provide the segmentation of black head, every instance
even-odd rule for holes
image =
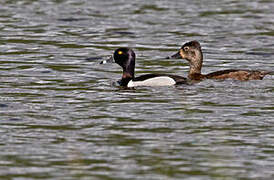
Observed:
[[[120,84],[127,84],[129,81],[130,80],[134,78],[135,64],[135,54],[133,50],[129,48],[118,48],[120,49],[115,50],[113,57],[115,63],[119,64],[123,69],[122,83]]]
[[[107,59],[100,62],[100,64],[114,63],[114,62],[118,64],[122,67],[126,67],[127,63],[128,62],[132,61],[133,63],[135,60],[135,54],[133,50],[129,48],[119,48],[117,49],[116,49],[113,55]]]
[[[115,50],[113,57],[115,62],[116,63],[120,65],[123,69],[133,65],[134,63],[133,69],[135,65],[135,54],[133,50],[129,48],[117,48],[119,49]]]

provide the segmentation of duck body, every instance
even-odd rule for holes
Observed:
[[[148,74],[137,77],[134,76],[135,62],[135,54],[133,50],[129,48],[120,48],[115,51],[113,56],[111,57],[114,62],[121,66],[123,68],[123,72],[122,79],[118,82],[120,86],[128,87],[147,86],[172,86],[178,84],[187,84],[187,78],[181,77],[181,76],[165,74]],[[106,61],[110,62],[110,59]]]
[[[265,75],[270,74],[273,72],[265,71],[252,70],[238,69],[230,69],[218,71],[207,74],[201,74],[202,65],[203,61],[203,55],[200,44],[198,41],[192,41],[185,43],[181,48],[179,52],[167,58],[176,58],[176,59],[180,58],[185,59],[189,62],[190,66],[189,75],[188,73],[188,78],[192,80],[214,79],[226,80],[224,79],[231,79],[244,81],[251,80],[261,80],[263,79]]]
[[[230,79],[238,80],[242,81],[253,80],[261,80],[263,79],[265,75],[270,74],[270,72],[266,71],[249,70],[241,69],[226,69],[228,70],[223,70],[214,72],[207,74],[194,73],[188,75],[188,78],[194,80],[213,79],[221,80]]]
[[[123,79],[120,81],[120,85],[123,86],[131,87],[144,86],[170,86],[178,84],[183,84],[185,83],[187,79],[180,76],[163,74],[145,74],[147,75],[143,75],[130,80],[126,83],[125,79]]]
[[[221,80],[227,79],[231,79],[243,81],[252,80],[261,80],[263,79],[265,75],[269,74],[271,72],[263,71],[254,70],[250,70],[238,69],[240,70],[232,69],[227,69],[229,70],[218,71],[210,73],[205,75],[205,78],[210,79],[223,79]]]

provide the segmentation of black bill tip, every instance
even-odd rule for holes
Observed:
[[[180,51],[175,54],[167,57],[165,58],[167,59],[181,59]]]
[[[114,61],[113,56],[111,56],[111,57],[107,59],[100,62],[100,64],[102,64],[113,63]]]

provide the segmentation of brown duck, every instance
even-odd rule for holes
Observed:
[[[178,59],[180,58],[185,59],[189,62],[190,68],[188,76],[188,78],[193,80],[212,79],[219,79],[223,80],[226,79],[231,79],[244,81],[249,80],[261,80],[263,79],[265,75],[272,73],[273,72],[265,71],[252,70],[236,69],[231,69],[218,71],[207,74],[201,74],[201,70],[203,61],[203,55],[200,44],[198,41],[191,41],[184,44],[179,51],[179,52],[171,56],[167,57],[168,58],[174,58]]]

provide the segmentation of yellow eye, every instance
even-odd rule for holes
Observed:
[[[124,53],[122,51],[118,51],[119,56],[120,55]]]

